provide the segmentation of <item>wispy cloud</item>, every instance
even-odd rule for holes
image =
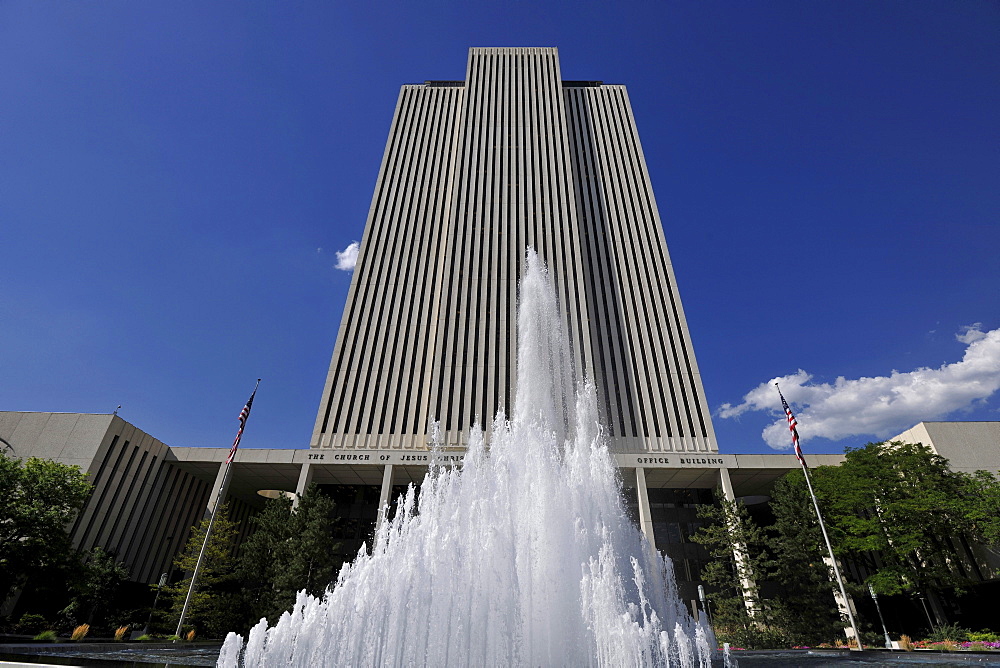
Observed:
[[[336,251],[336,261],[335,268],[347,271],[353,271],[357,262],[360,246],[359,242],[355,241],[350,244],[342,251]]]
[[[907,372],[892,371],[889,375],[854,379],[838,378],[832,383],[811,383],[812,375],[801,369],[794,374],[770,379],[747,393],[738,405],[723,404],[717,412],[721,418],[732,418],[754,411],[765,411],[782,416],[763,429],[762,436],[770,447],[779,450],[791,448],[787,427],[773,383],[780,383],[782,391],[794,408],[800,426],[799,433],[803,441],[815,436],[835,440],[858,435],[886,438],[920,421],[939,419],[955,411],[969,408],[974,402],[984,400],[1000,389],[1000,328],[983,333],[980,322],[963,328],[955,337],[967,346],[962,360],[935,368],[923,367]]]
[[[955,335],[956,339],[961,342],[967,344],[971,344],[986,337],[988,334],[981,331],[982,323],[977,322],[971,325],[968,325],[961,328],[961,332]]]

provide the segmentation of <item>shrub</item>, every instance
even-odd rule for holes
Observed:
[[[731,646],[753,650],[770,649],[780,649],[788,647],[792,644],[787,636],[781,630],[772,628],[743,627],[734,625],[730,627],[716,629],[718,642],[729,642]]]
[[[128,631],[129,625],[124,625],[117,628],[114,633],[114,637],[116,642],[122,642],[127,631]]]
[[[24,613],[15,627],[18,631],[25,634],[38,634],[47,629],[49,625],[42,615],[33,613]]]
[[[81,624],[75,628],[71,635],[71,640],[75,641],[79,641],[83,639],[88,633],[90,629],[90,624]]]
[[[192,642],[196,636],[196,632],[195,629],[191,629],[185,636],[185,638],[188,642]]]
[[[57,642],[58,640],[57,634],[52,630],[46,630],[41,632],[34,636],[33,640],[40,642]]]
[[[994,633],[988,629],[984,629],[980,631],[969,633],[968,640],[974,642],[996,642],[1000,641],[1000,634]]]
[[[910,636],[904,634],[900,636],[898,643],[899,647],[905,651],[913,651],[914,647],[912,640]]]
[[[926,638],[931,642],[954,641],[963,641],[968,640],[972,630],[961,627],[957,624],[951,624],[938,627]]]
[[[154,639],[148,634],[143,634],[136,638],[136,641],[141,642],[148,642]]]

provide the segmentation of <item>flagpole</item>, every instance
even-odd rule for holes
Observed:
[[[863,650],[860,636],[855,619],[851,610],[850,601],[847,595],[843,579],[837,564],[837,560],[833,552],[830,540],[823,520],[820,512],[817,500],[812,487],[808,469],[804,461],[801,464],[819,523],[826,546],[830,556],[835,576],[837,580],[847,613],[857,644],[857,650]]]
[[[217,494],[203,542],[198,557],[175,633],[174,643],[178,642],[181,635],[183,625],[203,562],[218,510],[224,500],[231,468],[255,394],[261,379],[257,379],[257,383],[248,401],[240,415],[240,426],[229,456],[226,461],[223,478]]]
[[[217,498],[211,514],[210,519],[198,557],[176,630],[175,637],[180,638],[182,628],[194,591],[197,579],[200,573],[209,540],[214,524],[217,512],[223,500],[231,466],[231,462],[227,462],[223,480],[218,492]],[[175,639],[175,643],[179,640]]]
[[[775,383],[789,422],[789,428],[792,433],[797,458],[802,468],[818,521],[831,561],[833,569],[856,642],[855,650],[862,651],[863,647],[860,634],[855,620],[838,565],[837,559],[833,551],[832,547],[811,482],[808,467],[798,445],[798,437],[795,419],[788,405],[780,391],[780,387]]]

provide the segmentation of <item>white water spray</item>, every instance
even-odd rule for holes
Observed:
[[[300,592],[294,608],[269,629],[265,619],[252,629],[247,640],[232,632],[226,639],[217,664],[222,667],[293,666],[710,666],[714,639],[708,629],[694,622],[677,595],[671,562],[656,555],[625,513],[616,467],[599,426],[595,388],[586,382],[576,386],[555,295],[542,262],[529,249],[519,305],[517,387],[511,420],[501,412],[495,418],[489,448],[479,427],[473,427],[461,469],[431,465],[419,493],[419,508],[411,485],[392,520],[382,522],[369,555],[364,547],[320,600]]]

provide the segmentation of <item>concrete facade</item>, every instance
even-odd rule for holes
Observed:
[[[973,421],[961,422],[932,421],[919,423],[913,427],[887,440],[914,444],[919,443],[928,446],[936,453],[949,460],[952,469],[968,473],[978,470],[985,470],[995,474],[1000,473],[1000,422]]]
[[[210,493],[212,479],[179,465],[176,457],[165,444],[115,415],[23,412],[0,412],[0,445],[8,454],[21,458],[38,457],[76,466],[86,473],[95,489],[69,529],[74,548],[84,551],[99,547],[116,556],[128,569],[130,581],[155,583],[162,573],[171,571],[174,558],[188,540],[191,527],[204,517]],[[231,512],[245,533],[253,507],[234,497]]]
[[[125,564],[133,582],[154,583],[163,572],[171,573],[173,560],[187,542],[191,529],[214,503],[229,448],[170,447],[115,415],[0,412],[0,445],[19,458],[42,457],[78,466],[87,473],[95,490],[69,529],[76,549],[104,548]],[[396,449],[374,450],[258,449],[241,448],[234,462],[226,497],[243,542],[251,527],[250,519],[265,502],[261,489],[302,493],[313,482],[337,499],[341,518],[337,537],[343,544],[339,558],[351,559],[362,543],[369,539],[379,517],[378,509],[390,505],[410,484],[420,485],[427,470],[428,453]],[[674,558],[682,592],[692,600],[697,574],[704,557],[686,538],[695,530],[697,504],[711,501],[711,490],[721,487],[730,498],[766,495],[774,481],[799,464],[792,455],[749,455],[682,453],[657,454],[615,453],[627,501],[651,545]],[[815,465],[840,463],[842,456],[814,455],[809,459]],[[456,451],[445,455],[454,466],[460,464],[464,455]]]
[[[36,456],[76,465],[88,473],[95,491],[69,528],[75,547],[84,550],[99,546],[124,561],[134,582],[153,583],[171,564],[188,539],[191,528],[205,515],[219,486],[228,448],[170,447],[114,415],[0,412],[0,445],[20,458]],[[775,481],[799,465],[793,455],[771,454],[666,453],[662,454],[615,453],[625,496],[635,521],[654,548],[673,558],[682,597],[693,602],[699,572],[707,556],[687,539],[697,528],[696,506],[711,502],[714,489],[721,489],[726,498],[760,501],[768,497]],[[337,531],[343,548],[336,558],[350,559],[373,532],[382,507],[390,506],[409,484],[420,485],[427,470],[428,453],[395,449],[357,450],[275,449],[240,449],[234,463],[226,499],[243,541],[251,527],[250,519],[265,502],[261,489],[301,493],[313,482],[336,498],[341,519]],[[938,422],[918,424],[892,440],[925,443],[944,456],[961,455],[954,468],[965,472],[981,468],[996,472],[999,422]],[[839,465],[842,455],[809,455],[810,466]],[[456,451],[445,455],[454,466],[460,464],[464,455]],[[978,557],[995,566],[996,554],[979,551]]]
[[[534,247],[549,268],[563,311],[565,330],[571,340],[575,376],[592,378],[597,386],[604,421],[616,452],[717,452],[718,448],[626,88],[595,81],[563,81],[555,48],[472,48],[464,81],[430,81],[401,88],[311,443],[314,449],[424,450],[429,420],[440,420],[446,445],[460,451],[474,421],[488,429],[497,409],[511,406],[516,368],[517,288],[527,247]]]

